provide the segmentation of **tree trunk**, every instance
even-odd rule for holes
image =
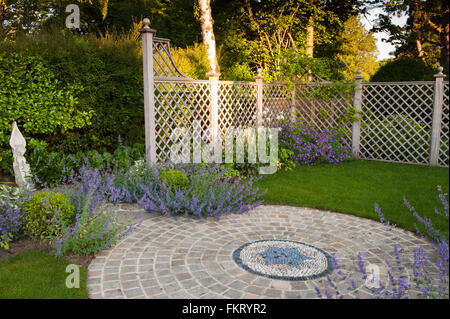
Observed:
[[[213,21],[211,11],[210,0],[198,0],[201,11],[201,19],[200,17],[202,32],[203,42],[205,46],[210,64],[210,71],[216,73],[220,73],[220,69],[217,60],[216,51],[215,38],[213,30]]]
[[[313,58],[314,56],[314,29],[313,22],[314,22],[312,17],[310,17],[308,21],[308,24],[306,30],[306,53],[309,58]],[[307,76],[307,81],[312,83],[313,79],[312,72],[313,71],[309,70]]]
[[[313,58],[314,44],[314,32],[313,19],[311,18],[310,17],[308,25],[306,29],[306,53],[308,57]]]
[[[314,18],[310,12],[310,16],[308,18],[308,22],[306,30],[306,53],[309,58],[313,58],[314,56]],[[314,0],[309,0],[309,5],[312,9],[314,5]]]
[[[416,45],[418,53],[418,56],[424,63],[425,61],[424,51],[423,50],[421,41],[418,39],[416,39]]]
[[[449,63],[449,4],[447,1],[443,1],[442,20],[442,27],[443,29],[440,35],[441,50],[440,55],[440,62],[441,66],[443,66]]]

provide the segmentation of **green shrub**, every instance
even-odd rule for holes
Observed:
[[[194,43],[193,46],[188,46],[185,48],[175,48],[172,50],[172,54],[174,61],[176,65],[183,74],[192,78],[197,79],[207,79],[206,73],[210,70],[209,62],[205,48],[202,44]]]
[[[12,119],[16,120],[27,141],[34,139],[40,142],[46,142],[48,150],[72,154],[93,150],[113,152],[117,148],[119,134],[124,143],[133,144],[143,140],[144,136],[143,92],[142,87],[142,61],[140,41],[134,39],[127,35],[108,34],[99,38],[93,35],[78,36],[58,30],[54,30],[21,37],[0,45],[0,139],[0,171],[11,173],[12,157],[8,142]],[[33,149],[30,142],[28,152]]]
[[[426,64],[421,60],[416,58],[408,57],[402,57],[397,59],[389,61],[380,67],[376,73],[371,77],[370,82],[388,82],[411,81],[433,81],[434,79],[433,74],[436,73],[434,69]]]
[[[80,100],[76,97],[84,90],[81,85],[61,82],[47,66],[41,57],[29,55],[25,53],[0,53],[0,148],[3,159],[0,163],[0,169],[4,171],[10,170],[12,156],[8,143],[10,136],[12,122],[17,121],[20,129],[27,139],[34,137],[45,136],[56,134],[63,134],[67,131],[83,127],[90,124],[90,120],[93,114],[91,111],[84,111],[79,108]],[[37,143],[34,140],[27,148],[34,147]]]
[[[189,184],[189,180],[186,175],[182,171],[176,170],[167,170],[169,171],[165,171],[160,174],[160,181],[165,183],[168,186],[173,186],[177,188],[184,188],[188,186]]]
[[[78,152],[74,154],[65,154],[61,152],[52,152],[40,147],[35,148],[30,154],[28,160],[33,176],[37,177],[35,181],[36,186],[40,187],[53,186],[63,183],[70,182],[73,177],[77,175],[82,166],[84,165],[104,171],[109,167],[115,171],[123,169],[128,169],[134,161],[138,160],[144,157],[144,146],[141,142],[131,146],[119,146],[114,153],[102,152],[95,150],[84,152]]]
[[[41,192],[34,195],[31,200],[26,203],[26,214],[27,222],[25,226],[26,232],[29,236],[36,237],[45,238],[50,235],[54,235],[55,232],[59,232],[61,230],[50,230],[49,224],[50,226],[52,224],[56,214],[60,219],[68,221],[72,219],[74,214],[74,206],[69,201],[65,195],[61,193]]]
[[[223,78],[227,80],[238,81],[255,81],[254,76],[257,74],[251,68],[248,64],[240,63],[236,63],[231,66],[231,67],[223,69],[222,74]]]

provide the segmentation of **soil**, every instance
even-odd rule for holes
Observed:
[[[0,261],[10,258],[18,254],[28,251],[34,250],[38,250],[48,254],[54,256],[53,250],[47,243],[43,241],[35,240],[29,237],[24,237],[10,244],[9,250],[5,250],[4,248],[0,248]],[[86,256],[76,254],[69,252],[62,258],[70,262],[87,268],[90,263],[95,257],[93,254]]]
[[[13,186],[14,184],[14,177],[9,175],[5,175],[5,174],[0,172],[0,183],[2,183],[6,184],[10,186]]]

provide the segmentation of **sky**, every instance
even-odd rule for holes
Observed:
[[[394,56],[389,54],[394,51],[395,47],[388,43],[382,42],[382,38],[387,39],[388,37],[387,33],[383,32],[374,33],[375,39],[376,37],[377,42],[378,56],[378,60],[382,60],[384,59],[393,57]],[[383,10],[379,8],[376,8],[369,11],[367,15],[361,19],[362,22],[365,26],[367,30],[371,29],[374,24],[377,17]],[[403,26],[406,22],[408,16],[402,16],[399,18],[395,16],[392,21],[396,24]]]

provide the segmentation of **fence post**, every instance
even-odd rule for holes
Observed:
[[[296,85],[294,84],[291,101],[290,117],[291,122],[295,122],[296,110]]]
[[[262,76],[262,70],[263,69],[259,68],[257,70],[257,74],[258,75],[254,76],[257,86],[257,105],[256,114],[257,126],[259,127],[263,125],[263,82],[264,76]]]
[[[220,73],[212,72],[205,74],[208,76],[210,84],[210,116],[211,134],[210,138],[214,142],[219,133],[218,116],[218,84]]]
[[[430,165],[438,165],[439,154],[441,138],[441,133],[442,110],[443,102],[443,80],[446,75],[442,73],[443,67],[439,66],[438,69],[438,73],[434,75],[435,79],[434,96],[433,109],[432,124],[431,135],[430,158]]]
[[[155,164],[156,162],[156,145],[155,122],[154,86],[153,59],[153,36],[157,31],[149,27],[150,21],[147,17],[143,21],[144,27],[138,31],[141,33],[143,44],[143,69],[144,91],[144,108],[145,130],[145,144],[146,152],[145,156],[148,165]]]
[[[353,106],[355,110],[355,114],[353,115],[357,118],[352,124],[352,143],[353,155],[357,158],[359,157],[360,149],[360,141],[361,121],[362,101],[362,81],[363,77],[361,75],[361,70],[359,69],[354,79],[355,79],[356,88],[353,102]]]

